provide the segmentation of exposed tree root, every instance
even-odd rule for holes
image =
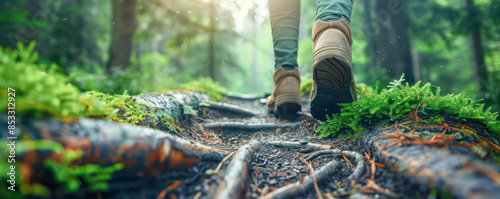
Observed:
[[[281,198],[294,198],[309,191],[314,187],[314,181],[313,177],[316,179],[317,183],[321,183],[328,179],[334,174],[340,170],[341,166],[338,162],[332,161],[327,164],[310,175],[304,177],[300,180],[296,182],[280,188],[268,194],[263,197],[264,199]]]
[[[202,101],[208,100],[208,95],[204,94],[196,93],[185,93],[173,92],[166,94],[147,94],[135,96],[133,97],[140,103],[144,103],[149,105],[157,109],[164,110],[167,114],[167,116],[172,118],[177,121],[181,120],[184,118],[181,116],[185,115],[184,110],[184,106],[189,106],[196,110],[197,110],[200,103]]]
[[[236,105],[226,103],[209,101],[202,101],[204,102],[200,103],[200,107],[206,107],[212,109],[229,112],[236,114],[239,114],[245,116],[255,116],[256,114],[250,110],[246,109]]]
[[[181,138],[171,134],[148,128],[115,123],[110,121],[89,119],[84,118],[68,124],[63,124],[59,121],[38,120],[26,122],[22,125],[26,130],[26,136],[33,140],[41,139],[53,141],[62,145],[67,150],[81,150],[84,155],[71,163],[72,166],[77,166],[91,164],[105,166],[122,163],[124,168],[115,172],[113,176],[113,180],[125,179],[129,180],[140,179],[147,177],[157,176],[173,170],[180,170],[192,167],[197,161],[221,161],[226,153]],[[33,165],[42,165],[44,161],[49,160],[60,162],[60,156],[56,155],[45,156],[39,155],[31,156],[35,153],[24,153],[19,156],[18,162],[30,171],[24,169],[23,178],[33,182],[43,180],[44,173]],[[111,183],[109,187],[115,187]]]
[[[302,124],[301,122],[289,123],[257,123],[237,122],[215,122],[211,123],[206,123],[201,126],[205,129],[235,129],[252,131],[256,131],[265,129],[280,128],[289,128],[298,127]]]
[[[242,100],[257,100],[263,98],[263,96],[259,96],[248,94],[244,94],[234,93],[228,92],[230,93],[224,94],[224,95],[229,98],[237,99]]]
[[[471,153],[459,153],[452,150],[443,150],[442,147],[433,147],[427,143],[434,142],[439,139],[434,138],[421,143],[426,145],[420,145],[394,144],[393,130],[388,128],[379,128],[364,132],[363,143],[366,149],[370,150],[378,159],[396,171],[414,180],[421,185],[431,188],[450,192],[454,198],[496,198],[500,193],[500,188],[490,176],[486,175],[478,175],[482,173],[500,173],[499,167],[476,157]],[[410,139],[418,139],[416,138],[407,138]]]
[[[251,162],[253,161],[253,155],[254,151],[258,150],[263,144],[259,141],[253,141],[249,143],[238,149],[229,165],[228,165],[221,184],[220,184],[216,194],[214,198],[223,199],[228,199],[243,198],[246,188],[248,180],[248,176],[250,171]]]
[[[332,150],[323,150],[312,154],[303,161],[308,161],[318,157],[322,155],[331,154],[345,155],[350,157],[351,158],[355,159],[356,163],[356,167],[352,174],[348,176],[349,181],[350,180],[357,180],[363,173],[365,169],[365,162],[363,157],[360,153],[352,151],[342,151],[339,149],[336,149]]]
[[[310,143],[306,141],[293,142],[291,141],[268,141],[263,144],[265,144],[271,146],[286,148],[301,149],[300,152],[304,153],[313,152],[311,151],[325,150],[334,149],[334,147],[333,146],[318,144],[314,143]]]

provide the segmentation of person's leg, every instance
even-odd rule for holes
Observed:
[[[297,61],[298,37],[299,33],[300,13],[300,0],[269,0],[269,8],[274,50],[275,60],[275,70],[280,66],[287,70],[294,70],[298,66]]]
[[[351,50],[352,40],[350,24],[350,19],[352,7],[352,0],[317,0],[317,14],[312,33],[313,45],[313,85],[311,91],[310,111],[313,116],[321,120],[326,120],[326,115],[330,115],[340,112],[340,107],[337,103],[349,103],[354,101],[357,97],[352,69],[352,59]]]
[[[291,118],[297,117],[297,112],[301,111],[300,90],[300,75],[298,70],[297,55],[299,29],[300,15],[300,0],[269,0],[269,7],[274,49],[275,61],[273,78],[274,84],[272,93],[267,99],[267,105],[269,109],[274,110],[278,117]]]
[[[320,21],[329,22],[336,21],[344,18],[348,20],[350,22],[351,13],[352,9],[353,1],[351,0],[317,0],[317,9],[316,11],[317,13],[315,21],[322,20]]]

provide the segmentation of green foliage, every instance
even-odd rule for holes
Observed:
[[[175,88],[177,79],[173,78],[169,66],[169,57],[166,55],[158,53],[146,53],[141,56],[139,60],[132,58],[131,61],[131,66],[127,68],[116,67],[112,67],[110,72],[108,73],[105,68],[97,65],[93,66],[73,67],[69,69],[69,75],[73,84],[74,84],[84,91],[96,91],[113,94],[120,94],[127,90],[127,92],[133,95],[167,89],[171,89]]]
[[[356,86],[356,90],[358,94],[362,96],[371,94],[375,91],[372,90],[374,89],[369,86],[363,83],[357,83]],[[310,93],[312,88],[312,80],[304,80],[306,81],[302,81],[300,87],[300,92],[302,96],[309,96]]]
[[[195,81],[187,83],[180,85],[180,89],[185,89],[189,91],[196,92],[204,93],[208,95],[212,101],[220,101],[224,98],[224,94],[227,93],[227,89],[223,87],[217,82],[216,82],[210,78],[201,78],[197,81]]]
[[[54,64],[37,64],[38,54],[34,51],[35,43],[33,42],[26,47],[20,43],[17,50],[13,50],[0,48],[0,78],[4,81],[0,81],[0,86],[6,89],[0,92],[0,109],[2,112],[7,111],[7,107],[9,98],[7,88],[13,88],[16,94],[15,99],[16,117],[21,118],[27,116],[34,118],[48,117],[69,118],[87,117],[102,118],[119,122],[135,124],[144,120],[146,116],[153,116],[152,114],[145,111],[146,105],[138,103],[125,91],[123,95],[112,95],[91,91],[81,95],[79,89],[72,85],[67,77],[57,72],[58,66]]]
[[[154,117],[152,113],[146,111],[146,106],[150,110],[154,110],[154,108],[145,104],[139,103],[133,97],[129,95],[125,92],[121,95],[111,95],[93,91],[90,91],[81,95],[82,103],[85,104],[86,108],[85,116],[88,117],[101,118],[105,118],[108,120],[116,121],[122,123],[136,124],[144,120],[146,116]]]
[[[22,117],[28,114],[34,117],[42,117],[46,116],[61,117],[80,117],[85,108],[79,101],[80,91],[76,87],[69,83],[69,79],[63,75],[57,72],[58,65],[52,64],[49,65],[37,63],[38,55],[33,49],[35,48],[35,42],[31,42],[27,47],[19,43],[18,50],[5,49],[0,46],[0,80],[0,87],[2,87],[0,94],[0,110],[3,112],[7,110],[8,98],[7,88],[15,89],[16,96],[15,97],[16,117]]]
[[[374,89],[371,87],[363,83],[356,83],[356,93],[357,91],[358,95],[363,96],[370,95],[374,93]]]
[[[73,193],[79,190],[82,184],[82,180],[88,186],[89,191],[106,191],[108,187],[108,183],[107,181],[112,179],[112,175],[115,171],[120,170],[124,167],[122,163],[118,163],[112,166],[106,167],[102,167],[98,165],[90,164],[79,166],[70,166],[70,163],[79,158],[83,155],[83,151],[64,150],[62,154],[62,159],[61,163],[56,162],[51,160],[46,160],[44,164],[47,168],[51,170],[54,176],[54,180],[64,186],[64,190],[69,193]],[[55,145],[59,145],[59,143],[52,143]]]
[[[403,79],[392,82],[390,89],[385,89],[380,92],[376,90],[374,94],[365,96],[352,103],[344,104],[341,112],[329,117],[327,121],[316,130],[321,133],[319,138],[324,138],[337,135],[341,138],[351,134],[358,135],[363,131],[367,124],[372,125],[380,121],[387,119],[394,121],[408,114],[413,110],[417,110],[421,113],[426,114],[430,113],[435,114],[447,114],[462,120],[476,122],[484,124],[491,134],[500,137],[500,122],[497,118],[499,113],[493,113],[488,109],[484,110],[484,105],[479,103],[481,101],[460,95],[450,94],[443,96],[440,95],[440,88],[432,85],[428,83],[422,86],[420,82],[412,86],[402,83]]]
[[[311,91],[312,87],[312,82],[314,81],[310,80],[305,80],[307,81],[302,81],[300,85],[300,92],[302,96],[309,95]]]
[[[48,140],[25,140],[16,143],[16,154],[22,154],[29,151],[38,151],[42,150],[49,151],[62,155],[61,163],[50,160],[46,160],[44,166],[53,173],[54,180],[62,185],[67,193],[72,193],[77,191],[84,181],[90,191],[103,191],[107,190],[108,185],[107,181],[110,180],[114,172],[123,168],[123,164],[119,163],[108,167],[103,167],[91,164],[80,166],[70,166],[70,163],[84,155],[82,151],[75,151],[66,149],[60,144],[56,142]],[[16,189],[21,191],[15,192],[9,191],[5,193],[3,188],[0,195],[10,198],[22,198],[27,196],[50,197],[51,193],[49,188],[43,185],[36,183],[30,184],[22,182],[21,173],[19,169],[16,169]],[[0,171],[3,173],[7,173],[10,171],[6,170],[11,166],[5,161],[0,161]],[[0,155],[7,157],[9,152],[8,148],[2,147],[0,150]],[[2,175],[0,183],[1,187],[6,187],[5,181],[6,182],[8,175]],[[0,144],[4,145],[8,144],[8,142],[0,140]],[[21,164],[15,163],[16,168],[21,168]]]

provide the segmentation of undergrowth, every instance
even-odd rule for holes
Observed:
[[[363,95],[361,92],[361,98],[352,103],[342,104],[343,107],[340,113],[327,116],[328,120],[323,123],[316,131],[321,133],[318,138],[323,138],[337,136],[341,138],[349,136],[355,138],[364,131],[365,127],[375,124],[383,120],[387,120],[394,121],[405,116],[414,110],[418,110],[420,114],[447,114],[464,121],[470,121],[483,124],[490,133],[496,137],[500,137],[500,122],[498,119],[498,113],[492,113],[490,108],[484,110],[484,105],[479,103],[482,100],[477,100],[461,95],[450,94],[442,96],[440,94],[440,88],[432,85],[428,83],[423,85],[419,82],[412,86],[404,82],[403,75],[400,80],[393,81],[386,89],[380,90],[378,82],[373,90],[373,94]]]
[[[300,88],[300,92],[301,96],[309,96],[310,93],[312,88],[312,80],[310,79],[302,82],[301,81]],[[356,88],[357,92],[363,95],[373,94],[373,89],[365,84],[361,83],[357,83],[359,84],[356,84]]]
[[[182,89],[186,89],[187,91],[198,92],[203,93],[208,95],[212,101],[220,101],[224,99],[224,94],[228,93],[227,92],[227,89],[223,87],[217,82],[208,77],[206,78],[201,78],[197,81],[190,82],[180,85],[181,90]]]
[[[22,154],[29,151],[49,151],[62,156],[60,162],[56,162],[52,160],[45,160],[44,164],[47,169],[51,171],[54,176],[54,181],[62,186],[67,193],[74,193],[82,188],[83,184],[89,191],[104,191],[108,189],[108,181],[111,179],[114,172],[123,168],[123,164],[119,163],[108,167],[102,167],[98,165],[90,164],[79,166],[70,166],[70,164],[82,156],[84,152],[66,149],[59,143],[49,140],[37,140],[33,141],[25,141],[17,143],[16,148],[16,154]],[[27,196],[50,197],[52,194],[50,188],[38,183],[29,183],[29,181],[22,181],[26,178],[21,178],[21,170],[16,171],[16,192],[1,190],[0,192],[3,197],[10,198],[23,198]],[[5,161],[0,161],[0,171],[3,173],[9,173],[10,164]],[[0,154],[7,157],[9,151],[5,148],[0,148]],[[7,188],[6,180],[1,180],[0,185]],[[15,163],[15,168],[21,168],[21,163]],[[9,142],[0,140],[0,144],[5,145]]]
[[[15,90],[15,103],[16,117],[21,118],[26,115],[28,115],[33,118],[49,117],[60,117],[58,118],[69,117],[73,118],[83,116],[85,107],[79,100],[80,93],[79,89],[69,83],[69,79],[57,71],[57,65],[53,64],[50,65],[37,63],[38,57],[37,52],[33,51],[36,43],[32,42],[26,47],[20,43],[17,50],[5,49],[0,46],[0,107],[0,111],[4,112],[7,108],[8,103],[7,88],[11,88]]]

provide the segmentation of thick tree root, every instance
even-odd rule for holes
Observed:
[[[246,94],[232,93],[231,92],[224,95],[228,98],[229,98],[241,100],[257,100],[262,98],[265,96],[259,96],[248,94]]]
[[[201,126],[205,129],[233,129],[252,131],[257,131],[265,129],[288,128],[298,127],[303,124],[301,122],[289,123],[256,123],[236,122],[215,122],[211,123],[206,123]]]
[[[300,149],[299,152],[306,153],[314,151],[334,149],[334,147],[332,146],[319,144],[313,143],[309,143],[306,141],[300,141],[296,142],[288,141],[268,141],[264,144],[271,146],[287,148]]]
[[[452,194],[454,198],[498,198],[500,195],[500,186],[492,179],[499,175],[500,170],[498,166],[478,158],[471,154],[461,153],[450,150],[444,150],[440,147],[433,147],[421,145],[414,145],[400,146],[392,144],[395,139],[382,138],[389,133],[393,133],[394,129],[388,129],[379,128],[368,130],[360,137],[364,137],[363,144],[381,161],[387,165],[391,166],[394,171],[400,172],[407,177],[412,179],[421,185],[446,192]]]
[[[341,166],[338,162],[332,161],[327,164],[313,173],[309,175],[304,177],[300,180],[296,182],[280,188],[268,194],[263,197],[264,199],[285,198],[294,198],[302,194],[309,192],[313,188],[314,184],[314,179],[316,179],[317,183],[323,183],[328,179],[334,174],[340,170]]]
[[[234,155],[232,160],[227,167],[226,171],[223,178],[223,182],[219,186],[215,198],[222,199],[228,199],[243,198],[246,188],[248,180],[248,176],[250,171],[251,163],[253,160],[253,155],[254,151],[259,150],[262,145],[262,143],[258,141],[253,141],[239,149]]]
[[[322,155],[331,154],[335,154],[342,155],[342,154],[349,157],[356,160],[356,165],[355,169],[352,174],[348,176],[349,181],[350,180],[356,180],[360,178],[363,173],[365,169],[365,163],[364,158],[360,153],[352,151],[342,151],[339,149],[336,149],[332,150],[323,150],[312,154],[303,161],[308,161],[316,158]]]
[[[245,116],[256,116],[256,114],[250,110],[240,107],[236,105],[226,103],[209,101],[202,101],[204,102],[200,103],[200,107],[204,107],[221,111],[225,111],[228,112]]]
[[[120,183],[119,179],[135,180],[156,176],[176,170],[181,170],[192,167],[197,161],[221,161],[225,154],[209,147],[180,138],[168,133],[148,128],[116,123],[110,121],[89,119],[84,118],[67,124],[58,121],[38,120],[25,122],[21,125],[24,130],[23,135],[34,142],[38,140],[51,141],[58,143],[66,150],[82,150],[83,156],[71,162],[72,167],[91,164],[102,166],[109,166],[119,163],[124,165],[123,169],[114,172],[113,179]],[[24,179],[29,182],[43,182],[49,174],[42,168],[35,165],[42,165],[47,160],[61,162],[60,154],[43,152],[34,150],[16,154],[16,163],[21,164],[24,169],[21,173]],[[3,129],[7,127],[0,125]]]
[[[162,112],[165,116],[170,117],[177,121],[182,120],[184,115],[188,114],[192,114],[185,111],[188,110],[184,107],[190,107],[194,110],[198,110],[198,107],[201,101],[205,101],[209,99],[208,96],[209,95],[197,93],[188,93],[172,92],[174,93],[162,94],[146,94],[142,95],[134,96],[137,102],[146,104],[163,111]]]

